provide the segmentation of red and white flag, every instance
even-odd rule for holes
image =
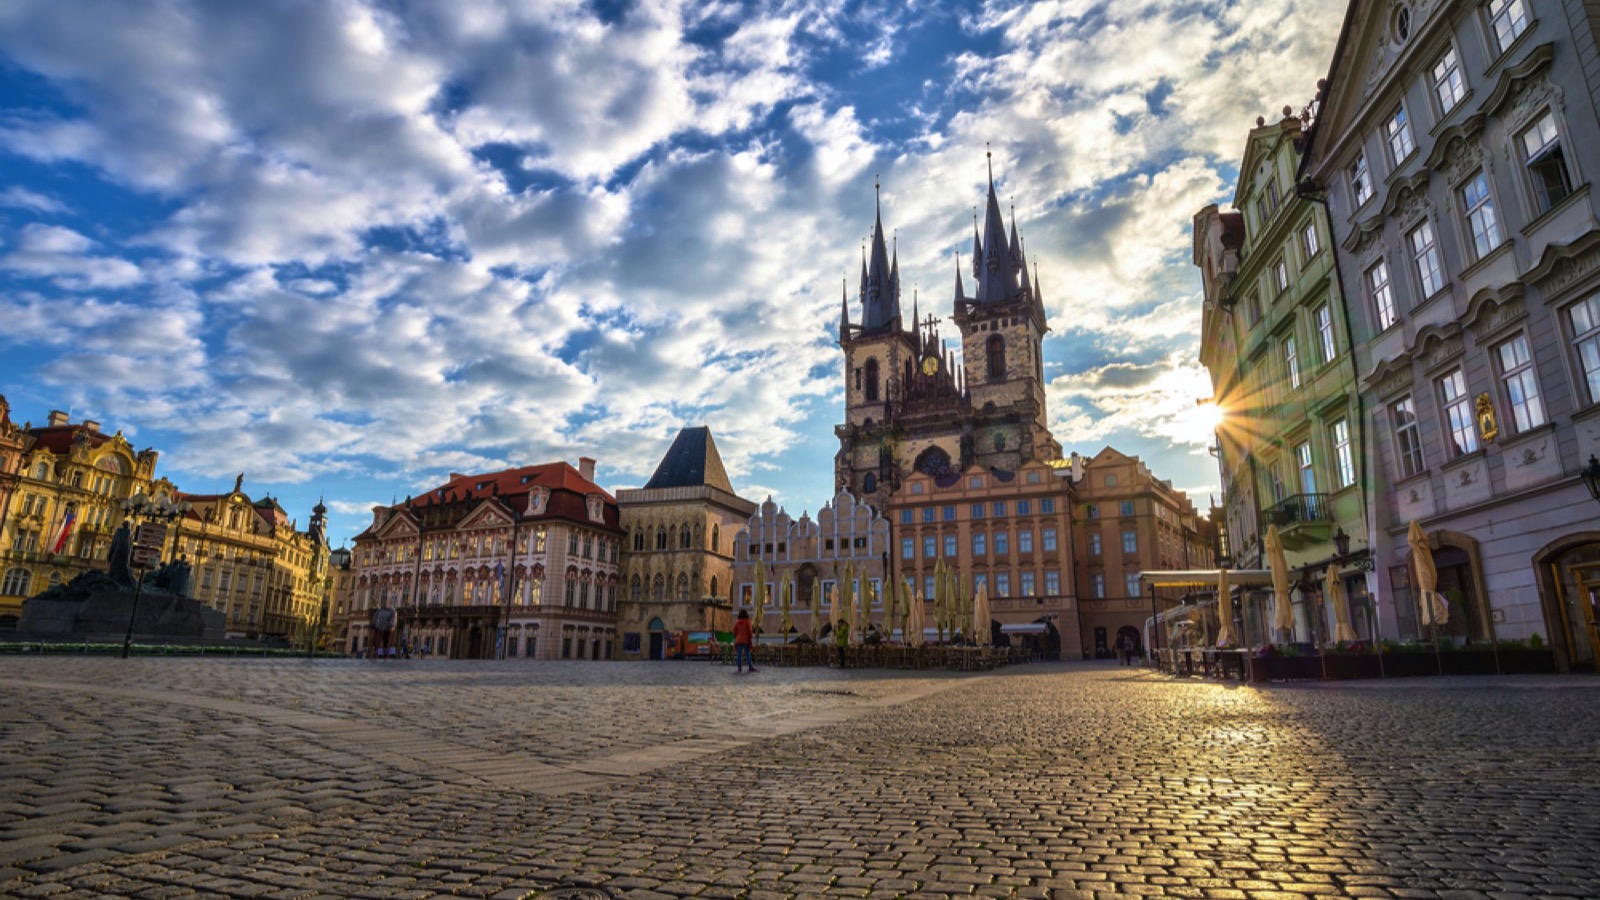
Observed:
[[[62,553],[75,523],[75,509],[69,509],[63,521],[61,530],[52,550],[53,555]]]

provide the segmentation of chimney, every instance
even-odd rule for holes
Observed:
[[[593,482],[596,462],[593,458],[585,457],[579,457],[578,471],[581,477],[588,481]]]
[[[51,410],[48,415],[48,427],[60,426],[68,424],[70,417],[68,413],[60,410]]]
[[[100,429],[100,424],[98,421],[85,419],[82,424],[90,433],[99,433]]]

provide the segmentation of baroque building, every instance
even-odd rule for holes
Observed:
[[[1336,271],[1332,232],[1324,207],[1296,191],[1296,175],[1305,141],[1301,121],[1287,110],[1279,122],[1260,120],[1247,137],[1231,211],[1207,205],[1194,218],[1194,262],[1201,270],[1204,296],[1201,359],[1212,379],[1214,404],[1225,414],[1216,434],[1233,568],[1262,568],[1267,527],[1277,526],[1289,566],[1297,573],[1293,595],[1296,640],[1326,640],[1330,613],[1321,586],[1330,565],[1340,573],[1359,637],[1370,639],[1374,623],[1366,570],[1371,568],[1367,535],[1368,434],[1351,347],[1346,300]],[[1264,594],[1252,594],[1235,607],[1244,627],[1234,633],[1259,638]]]
[[[778,582],[793,581],[795,591],[790,613],[792,634],[821,634],[828,630],[834,599],[849,605],[853,591],[869,598],[874,622],[881,628],[885,608],[883,591],[890,562],[890,523],[871,506],[843,490],[819,510],[815,521],[805,511],[798,520],[768,498],[749,518],[734,540],[736,607],[753,610],[757,563],[765,573],[766,613],[760,625],[764,634],[780,634],[782,611],[774,607]],[[810,611],[815,602],[821,622],[813,622]]]
[[[7,506],[0,513],[0,627],[14,626],[20,617],[22,601],[91,570],[104,569],[113,533],[124,517],[122,502],[136,495],[171,496],[175,490],[169,481],[153,477],[158,455],[153,449],[135,451],[120,432],[108,436],[93,419],[73,424],[66,412],[50,411],[45,427],[33,427],[29,422],[0,446],[23,447],[13,463],[15,475]],[[0,450],[6,456],[19,451]]]
[[[1071,486],[1062,467],[1034,459],[1014,470],[971,467],[957,477],[914,472],[888,500],[885,508],[894,531],[893,579],[910,582],[926,603],[934,591],[935,567],[941,564],[958,572],[969,597],[982,590],[991,599],[992,619],[1049,658],[1079,658],[1082,644],[1071,538]],[[927,621],[933,622],[931,605]]]
[[[838,339],[845,356],[846,400],[845,421],[835,429],[841,445],[835,461],[835,488],[868,500],[895,492],[914,471],[944,477],[973,467],[1015,470],[1026,462],[1059,460],[1062,452],[1047,428],[1041,341],[1048,328],[1036,278],[1031,277],[1014,221],[1008,237],[990,173],[984,228],[973,227],[972,294],[968,296],[958,259],[952,317],[958,331],[959,355],[949,347],[934,316],[918,322],[918,301],[914,296],[910,321],[904,319],[897,247],[891,256],[880,211],[876,212],[870,248],[862,263],[858,298],[861,314],[858,325],[851,322],[848,296],[842,300]]]
[[[514,657],[549,659],[612,659],[616,654],[618,564],[622,534],[616,501],[593,482],[595,460],[584,458],[576,469],[563,461],[478,475],[452,473],[447,483],[397,505],[374,507],[372,524],[353,540],[354,596],[339,627],[346,649],[358,653],[370,646],[370,613],[384,607],[398,610],[399,639],[417,652],[455,659]]]
[[[1600,510],[1579,477],[1600,447],[1600,224],[1592,183],[1600,164],[1590,148],[1600,145],[1600,8],[1561,0],[1416,1],[1358,0],[1351,2],[1308,137],[1300,181],[1328,205],[1337,238],[1339,276],[1350,290],[1356,368],[1373,435],[1374,486],[1367,498],[1383,636],[1422,635],[1406,533],[1411,521],[1425,528],[1449,613],[1445,631],[1458,640],[1548,639],[1563,667],[1592,669],[1600,658],[1600,632],[1592,599],[1600,589]]]
[[[192,568],[190,596],[223,613],[228,637],[257,639],[274,638],[298,642],[311,638],[313,629],[323,620],[323,606],[327,602],[329,555],[326,537],[326,506],[315,505],[307,529],[302,532],[273,497],[253,500],[242,491],[242,473],[230,492],[215,494],[174,493],[173,499],[191,504],[187,514],[171,523],[173,545]]]
[[[1186,494],[1154,475],[1140,458],[1106,447],[1093,457],[1073,456],[1070,472],[1075,510],[1073,518],[1076,590],[1080,606],[1084,656],[1098,658],[1113,655],[1118,639],[1125,636],[1143,653],[1144,621],[1184,601],[1182,589],[1142,586],[1141,572],[1206,570],[1215,566],[1216,533],[1210,520],[1200,516]]]
[[[734,492],[709,427],[682,428],[644,488],[617,491],[620,526],[624,532],[620,571],[622,594],[618,607],[618,629],[622,637],[620,659],[663,659],[670,648],[670,635],[682,632],[731,629],[730,603],[733,596],[735,535],[757,507]]]

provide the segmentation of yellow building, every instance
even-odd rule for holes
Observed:
[[[136,452],[120,432],[107,436],[95,420],[70,423],[68,413],[52,410],[44,427],[22,426],[17,447],[18,459],[8,502],[0,512],[0,627],[14,627],[20,617],[23,600],[94,569],[105,569],[112,533],[124,518],[122,503],[136,494],[170,495],[174,488],[164,479],[153,479],[158,455],[152,448]]]
[[[174,499],[190,504],[188,513],[174,522],[170,539],[193,568],[190,593],[194,598],[224,613],[227,636],[257,639],[272,638],[298,642],[308,638],[311,628],[324,620],[328,598],[329,552],[325,538],[325,507],[320,503],[314,508],[308,529],[303,532],[271,496],[255,501],[241,491],[243,478],[240,474],[232,491],[221,494],[176,493]]]

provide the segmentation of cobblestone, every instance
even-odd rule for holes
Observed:
[[[725,668],[703,664],[507,663],[0,658],[10,702],[0,711],[0,896],[525,897],[558,885],[603,887],[616,897],[1206,897],[1275,900],[1332,897],[1426,898],[1600,897],[1600,680],[1589,677],[1434,679],[1260,688],[1179,680],[1097,664],[1036,665],[982,674],[765,669],[758,678],[733,679]]]

